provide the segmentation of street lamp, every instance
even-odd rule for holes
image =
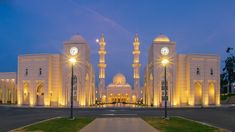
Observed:
[[[76,62],[76,58],[70,58],[69,61],[72,65],[71,68],[72,68],[71,71],[72,72],[71,75],[71,99],[70,103],[71,101],[70,110],[70,118],[73,119],[73,85],[74,81],[73,83],[74,77],[74,73],[73,72],[74,68],[73,70],[74,65],[77,61]]]
[[[167,85],[166,72],[166,68],[168,63],[169,65],[169,60],[167,59],[162,59],[162,61],[161,62],[164,67],[164,87],[165,93],[164,91],[165,95],[164,93],[165,108],[165,112],[164,117],[166,120],[167,116]]]

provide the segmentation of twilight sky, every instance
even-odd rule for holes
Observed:
[[[62,53],[63,47],[63,42],[67,40],[74,34],[79,34],[83,36],[89,44],[91,51],[91,61],[98,74],[98,46],[95,41],[103,32],[105,34],[107,54],[106,56],[107,66],[106,72],[107,76],[107,84],[111,82],[114,75],[119,72],[124,73],[127,77],[128,82],[132,84],[132,69],[131,65],[133,60],[132,53],[133,45],[132,45],[134,34],[138,32],[141,44],[141,78],[143,81],[143,69],[147,62],[147,51],[151,44],[153,39],[161,33],[165,34],[172,40],[176,42],[177,48],[177,53],[191,53],[214,54],[220,55],[222,60],[224,60],[226,47],[231,46],[235,48],[235,0],[174,0],[150,0],[146,1],[142,0],[95,0],[91,1],[85,0],[0,0],[0,59],[1,63],[0,68],[0,72],[13,72],[17,71],[17,56],[21,54],[48,53]]]

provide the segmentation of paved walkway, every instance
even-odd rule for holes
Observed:
[[[157,130],[140,118],[121,118],[115,117],[117,118],[97,118],[92,122],[88,125],[82,129],[81,128],[81,132],[157,132]]]

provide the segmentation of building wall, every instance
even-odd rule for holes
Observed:
[[[58,104],[58,98],[59,98],[58,94],[60,93],[61,89],[61,74],[60,65],[58,65],[60,61],[60,55],[56,54],[36,54],[34,55],[23,55],[18,57],[18,104],[29,105],[33,106],[38,105],[53,105],[57,106]]]
[[[69,59],[76,56],[70,56],[70,49],[73,47],[77,47],[79,50],[76,58],[77,62],[74,66],[74,74],[77,78],[77,84],[74,88],[73,97],[75,106],[86,106],[95,104],[95,72],[90,62],[90,50],[87,44],[81,36],[77,35],[64,43],[64,54],[40,54],[26,55],[22,55],[18,57],[18,93],[17,91],[18,99],[18,104],[23,105],[29,105],[33,106],[37,105],[46,106],[70,106],[71,82],[71,63],[69,63]]]
[[[95,104],[95,79],[94,74],[95,76],[94,70],[90,62],[90,50],[87,43],[83,40],[81,40],[81,38],[74,36],[76,37],[71,38],[71,40],[65,42],[64,45],[63,67],[63,95],[65,98],[65,103],[66,105],[70,105],[71,85],[71,65],[72,64],[68,63],[69,58],[74,57],[76,58],[77,62],[74,66],[74,74],[77,78],[77,86],[74,90],[74,105],[77,106],[81,105],[82,106],[86,106]],[[73,46],[74,47],[78,48],[78,54],[75,56],[71,56],[70,54],[70,50]]]
[[[16,86],[16,73],[14,72],[1,72],[0,75],[0,104],[3,103],[1,104],[6,104],[10,103],[11,104],[15,104],[17,102],[16,89],[17,91]]]
[[[148,63],[145,69],[144,81],[143,92],[143,100],[144,104],[149,105],[160,107],[164,106],[164,101],[161,97],[165,94],[161,87],[162,85],[161,83],[164,78],[164,66],[162,66],[161,61],[166,58],[170,61],[166,68],[166,74],[168,85],[168,89],[167,93],[168,97],[168,105],[173,107],[188,106],[194,106],[201,105],[205,106],[212,105],[220,105],[220,58],[215,55],[189,54],[188,55],[182,54],[176,54],[176,43],[171,41],[167,37],[160,35],[161,37],[154,40],[149,50]],[[161,54],[161,49],[164,47],[168,47],[169,53],[166,55]]]
[[[200,84],[202,93],[201,102],[197,104],[206,106],[210,104],[217,105],[221,104],[220,103],[220,69],[219,64],[220,66],[220,60],[218,56],[212,55],[188,55],[187,58],[187,62],[188,66],[187,69],[186,69],[189,75],[189,79],[188,83],[189,87],[188,86],[189,96],[189,105],[196,105],[196,94],[198,92],[196,88],[196,84]],[[199,68],[199,75],[197,72],[197,68]],[[211,99],[212,94],[214,99],[211,100]]]

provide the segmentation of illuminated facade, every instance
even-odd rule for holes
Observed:
[[[100,48],[98,52],[98,53],[100,57],[98,66],[99,68],[99,84],[98,89],[99,87],[99,93],[98,95],[102,102],[106,102],[106,97],[105,82],[105,75],[106,75],[105,71],[106,65],[105,58],[106,52],[105,47],[106,45],[104,37],[104,35],[103,33],[98,41]]]
[[[163,88],[164,80],[164,68],[161,63],[162,59],[167,59],[170,63],[166,67],[167,70],[166,75],[167,81],[166,83],[168,87],[167,90],[168,106],[176,107],[185,106],[197,106],[220,105],[220,58],[215,55],[189,54],[176,54],[176,43],[171,41],[167,36],[161,34],[161,35],[154,39],[149,51],[148,59],[148,63],[145,68],[144,82],[143,91],[143,103],[147,105],[151,105],[155,106],[160,107],[164,106],[164,86]]]
[[[133,75],[134,83],[133,83],[135,95],[140,99],[141,98],[140,91],[140,66],[141,66],[139,57],[140,55],[140,50],[139,46],[140,44],[139,39],[136,33],[133,44],[134,48],[132,53],[133,55],[133,65],[132,63],[133,71]]]
[[[119,73],[114,76],[113,79],[113,83],[109,84],[106,88],[105,83],[105,67],[106,69],[105,56],[106,52],[105,47],[106,43],[105,42],[104,35],[102,34],[101,38],[98,40],[100,48],[98,52],[98,53],[100,57],[98,66],[99,68],[99,101],[103,103],[115,103],[113,102],[136,103],[141,99],[140,86],[140,77],[139,73],[140,65],[139,57],[140,53],[139,45],[140,45],[139,39],[137,35],[134,38],[133,47],[134,45],[133,54],[133,65],[132,63],[133,71],[133,75],[134,85],[133,89],[127,82],[126,84],[126,78],[123,74]]]
[[[95,104],[95,76],[94,71],[90,62],[90,50],[85,40],[79,35],[75,35],[68,41],[64,43],[64,54],[44,54],[22,55],[18,56],[18,79],[17,83],[18,87],[17,96],[17,101],[19,105],[42,106],[70,106],[71,82],[71,65],[72,65],[69,61],[70,57],[76,59],[76,62],[74,66],[74,78],[73,76],[74,84],[73,88],[74,90],[73,97],[75,106],[87,106]]]
[[[133,71],[133,87],[126,82],[126,77],[120,73],[116,74],[113,78],[113,82],[106,86],[105,82],[106,68],[106,63],[105,58],[106,52],[105,48],[106,44],[103,33],[97,41],[99,45],[99,61],[98,65],[99,69],[99,79],[97,93],[95,83],[95,73],[90,62],[90,50],[86,41],[81,36],[77,35],[73,36],[69,41],[64,42],[64,54],[43,54],[21,55],[18,58],[18,73],[0,73],[0,103],[16,103],[20,105],[41,106],[70,106],[71,82],[71,70],[72,64],[68,61],[72,58],[75,63],[73,80],[74,80],[73,92],[74,106],[87,106],[95,104],[96,101],[104,103],[124,102],[125,103],[136,103],[142,100],[144,104],[159,107],[164,107],[164,98],[163,96],[165,92],[162,84],[167,84],[167,92],[168,106],[176,107],[193,106],[197,106],[220,105],[220,58],[215,55],[191,54],[176,54],[176,43],[171,41],[168,37],[162,34],[153,40],[153,42],[148,52],[148,62],[145,68],[144,81],[143,87],[141,90],[140,81],[140,44],[138,36],[134,36],[133,49],[133,61],[132,65]],[[162,60],[167,60],[170,62],[166,66],[166,83],[164,81],[164,66],[161,64]]]
[[[119,102],[132,103],[136,103],[136,94],[134,89],[133,91],[131,85],[126,82],[126,78],[123,74],[119,73],[117,74],[113,77],[113,83],[109,84],[107,87],[107,103]]]
[[[16,73],[14,72],[4,72],[0,73],[0,104],[16,104],[17,99],[16,92],[17,88],[16,90]]]

